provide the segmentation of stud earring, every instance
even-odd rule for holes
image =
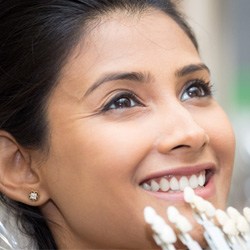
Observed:
[[[39,195],[37,191],[31,191],[29,194],[29,200],[33,201],[37,201],[39,199]]]

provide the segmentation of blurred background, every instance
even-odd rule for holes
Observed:
[[[181,2],[181,6],[186,14],[188,21],[195,31],[200,45],[201,55],[206,64],[210,67],[212,74],[212,80],[215,85],[215,96],[227,113],[233,125],[236,135],[237,146],[236,155],[236,159],[230,196],[228,204],[234,206],[240,210],[245,206],[250,206],[250,41],[250,0],[204,0],[200,1],[194,0],[185,0]]]

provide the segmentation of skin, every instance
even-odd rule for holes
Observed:
[[[143,219],[143,210],[145,206],[150,205],[163,215],[166,207],[173,204],[191,219],[191,212],[181,199],[166,200],[158,198],[142,189],[139,184],[146,177],[157,172],[208,163],[214,164],[215,168],[213,190],[206,198],[217,207],[224,207],[229,189],[232,170],[234,150],[234,136],[226,116],[212,96],[189,96],[185,90],[190,81],[200,79],[206,84],[210,84],[210,73],[204,68],[197,69],[179,77],[176,72],[189,65],[198,65],[202,63],[199,54],[185,33],[172,19],[160,12],[153,11],[141,16],[116,13],[106,18],[81,41],[62,72],[59,83],[51,95],[48,104],[48,120],[50,131],[49,152],[46,160],[40,163],[45,154],[41,152],[33,152],[33,161],[40,164],[39,174],[42,185],[40,192],[49,198],[41,206],[42,211],[46,217],[57,223],[50,225],[60,249],[105,249],[139,249],[156,248],[150,231]],[[128,79],[108,81],[95,85],[105,75],[114,72],[140,72],[149,77],[140,81]],[[124,106],[119,108],[113,103],[109,105],[110,110],[102,110],[112,98],[123,91],[134,93],[139,102],[132,100],[130,107]],[[193,236],[201,241],[198,227]]]

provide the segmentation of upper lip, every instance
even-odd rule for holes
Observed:
[[[205,163],[203,164],[199,164],[190,166],[183,166],[170,169],[163,170],[154,172],[155,173],[151,173],[144,177],[139,181],[139,184],[141,184],[152,179],[158,178],[166,176],[189,176],[194,174],[198,174],[200,172],[205,170],[206,172],[208,171],[212,171],[214,172],[216,167],[214,163]]]

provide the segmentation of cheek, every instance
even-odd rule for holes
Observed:
[[[214,101],[207,109],[201,110],[197,113],[193,114],[195,119],[204,130],[207,135],[208,135],[209,139],[209,146],[210,150],[214,153],[217,160],[230,163],[230,167],[232,167],[234,159],[235,149],[235,139],[234,132],[232,128],[231,124],[227,116],[221,107]]]
[[[210,123],[207,123],[211,146],[214,150],[219,161],[226,162],[228,163],[228,167],[231,168],[233,164],[235,151],[235,138],[233,130],[229,121],[225,113],[220,109],[219,108],[218,112],[213,115],[213,121],[211,118]]]
[[[137,229],[133,229],[134,220],[138,220],[138,214],[142,214],[142,209],[133,184],[133,178],[136,167],[143,157],[152,143],[148,143],[151,139],[149,135],[145,137],[145,130],[135,125],[127,125],[125,129],[118,125],[114,126],[108,125],[96,126],[88,124],[88,130],[83,127],[77,126],[77,129],[65,132],[63,137],[57,138],[53,146],[52,151],[56,158],[51,158],[49,167],[53,169],[53,175],[55,179],[50,181],[53,199],[70,225],[71,229],[77,232],[81,232],[81,236],[101,242],[104,241],[108,242],[113,238],[118,236],[114,233],[119,231],[123,235],[127,235],[128,227],[120,228],[121,224],[127,225],[129,220],[131,225],[130,232],[134,231],[133,235],[137,235]],[[109,225],[109,232],[106,232],[106,225]],[[143,231],[140,233],[142,238],[144,234]],[[128,242],[121,237],[124,242]]]
[[[215,182],[217,187],[216,190],[216,199],[215,203],[217,208],[224,208],[226,203],[227,197],[229,192],[234,162],[235,148],[235,140],[234,133],[232,129],[231,125],[226,115],[221,109],[217,109],[210,118],[207,116],[207,121],[204,126],[209,136],[210,140],[209,147],[216,160],[219,167],[216,175],[215,176]]]
[[[88,194],[100,190],[107,190],[106,194],[120,190],[126,190],[126,188],[131,188],[131,183],[134,183],[134,174],[139,163],[151,149],[153,137],[149,133],[145,133],[147,125],[141,121],[137,122],[122,122],[112,123],[100,121],[99,119],[90,119],[88,120],[79,120],[72,126],[62,128],[58,126],[60,130],[53,134],[51,153],[52,156],[50,160],[48,169],[54,173],[48,174],[48,178],[55,178],[49,183],[60,183],[64,181],[62,187],[66,187],[67,191],[74,188]],[[115,191],[113,190],[114,184],[116,187]]]
[[[51,151],[51,157],[48,168],[50,172],[47,177],[53,179],[49,181],[51,184],[51,190],[59,190],[55,197],[61,198],[61,191],[65,188],[65,197],[70,197],[73,199],[78,199],[79,204],[83,199],[81,206],[96,205],[97,201],[107,203],[108,200],[119,200],[122,195],[126,196],[127,192],[133,188],[136,169],[140,162],[150,149],[152,144],[150,135],[145,135],[145,129],[143,129],[137,124],[127,124],[126,126],[117,124],[116,126],[97,122],[97,124],[91,123],[84,123],[84,127],[80,125],[63,132],[54,139]],[[75,196],[73,198],[70,192],[74,192]],[[56,183],[59,189],[53,187]],[[98,197],[98,199],[93,199],[93,197]]]
[[[108,171],[112,174],[114,171],[131,174],[135,170],[134,168],[149,149],[151,146],[152,136],[145,134],[145,129],[142,127],[147,125],[132,123],[122,124],[106,124],[101,121],[102,126],[88,126],[93,129],[84,134],[82,132],[75,136],[76,140],[75,146],[81,155],[83,156],[87,164],[94,164],[96,169]],[[75,153],[71,154],[74,156]]]

